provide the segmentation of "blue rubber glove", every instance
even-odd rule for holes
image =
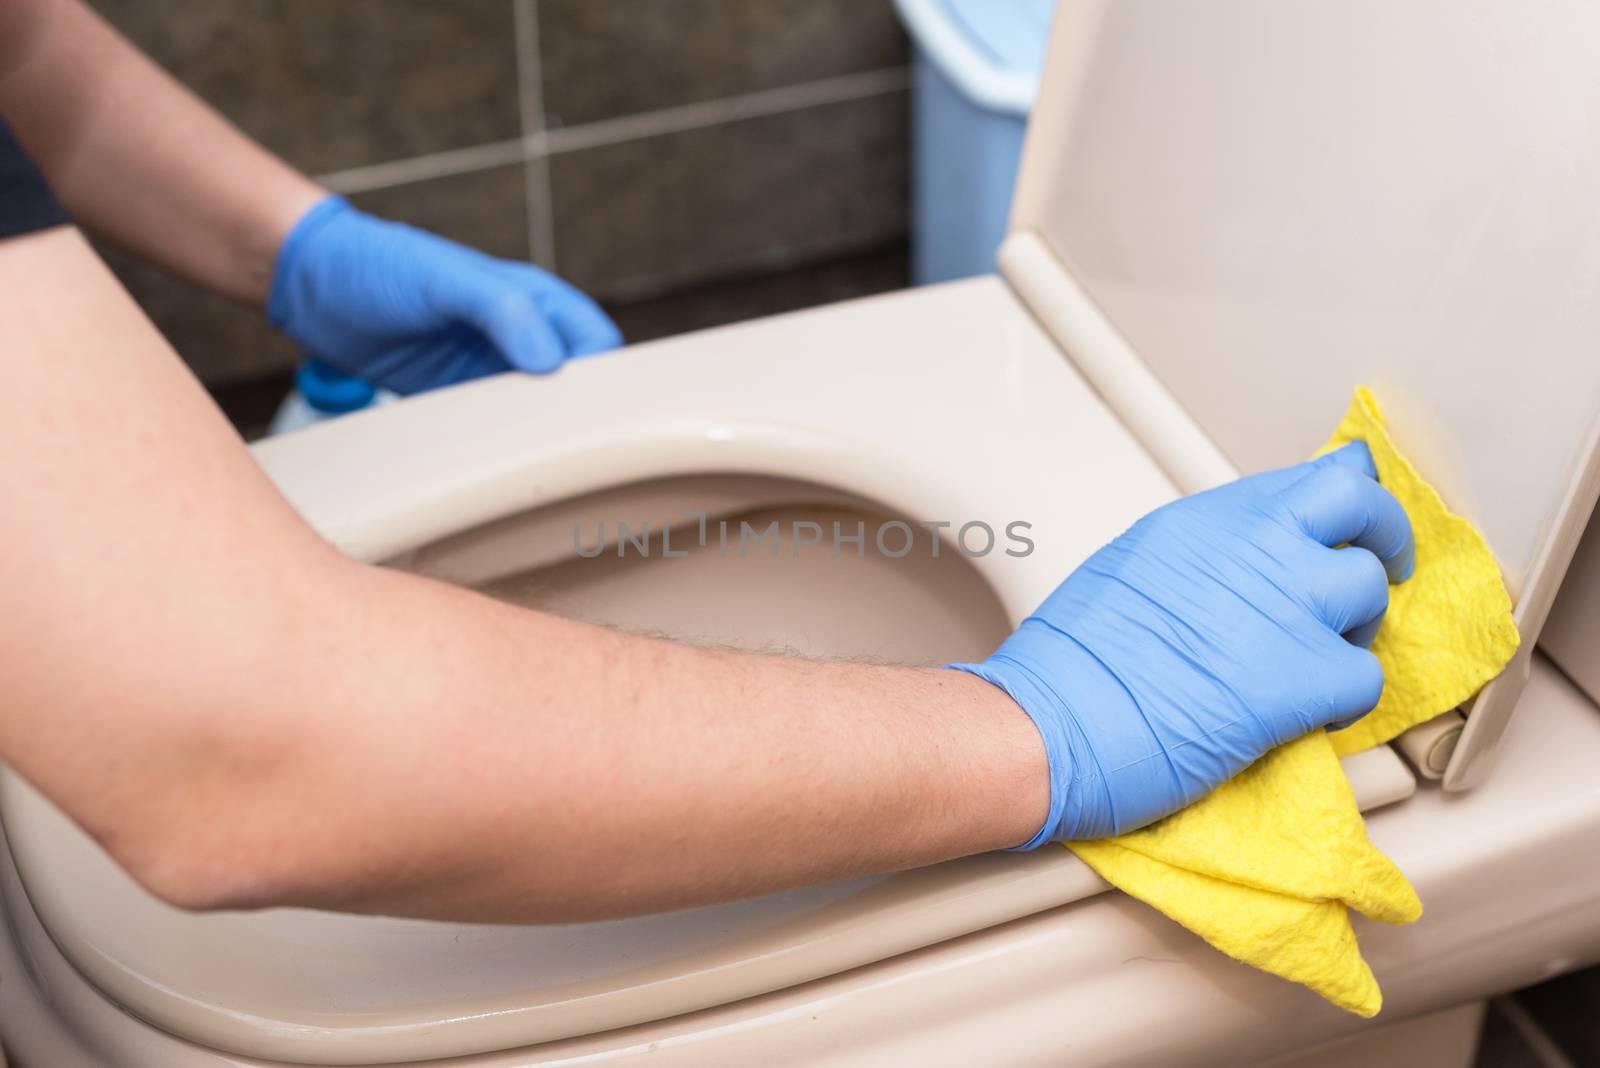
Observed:
[[[1052,840],[1100,838],[1136,829],[1196,801],[1271,749],[1317,728],[1346,725],[1372,709],[1384,687],[1381,666],[1367,649],[1388,605],[1388,583],[1409,577],[1415,555],[1409,520],[1399,502],[1378,484],[1368,448],[1358,442],[1314,461],[1248,478],[1169,504],[1149,514],[1075,570],[996,652],[980,664],[951,665],[1000,686],[1030,716],[1043,738],[1051,775],[1049,818],[1024,850]]]
[[[567,358],[615,348],[622,343],[618,328],[590,298],[565,282],[531,265],[497,259],[405,224],[384,221],[358,211],[341,198],[331,196],[311,208],[289,234],[278,254],[268,302],[268,319],[313,356],[334,367],[404,395],[513,369],[537,373],[553,372]]]

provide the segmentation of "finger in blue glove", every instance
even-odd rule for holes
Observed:
[[[1382,669],[1367,649],[1388,605],[1388,583],[1408,578],[1415,558],[1410,523],[1398,501],[1379,484],[1366,445],[1358,442],[1313,461],[1251,477],[1171,503],[1145,517],[1078,567],[988,660],[950,666],[982,677],[1009,694],[1036,725],[1043,740],[1052,780],[1048,819],[1024,849],[1055,840],[1097,838],[1126,833],[1188,805],[1247,767],[1266,751],[1315,729],[1348,723],[1373,708],[1383,689]]]
[[[536,373],[552,372],[568,359],[620,346],[621,333],[594,301],[564,281],[528,264],[497,259],[414,227],[374,218],[331,196],[312,207],[287,236],[277,258],[268,303],[268,319],[318,360],[400,394],[409,394],[512,369]]]

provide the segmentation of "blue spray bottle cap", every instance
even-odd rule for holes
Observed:
[[[359,410],[372,404],[376,396],[376,388],[371,383],[342,371],[319,359],[305,358],[295,372],[295,385],[308,404],[318,412],[333,415]]]

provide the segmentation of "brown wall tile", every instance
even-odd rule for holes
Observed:
[[[909,285],[909,254],[903,241],[860,255],[779,272],[719,281],[628,304],[607,307],[629,344],[904,288]]]
[[[629,314],[651,334],[795,305],[790,285],[761,283],[771,272],[894,247],[906,233],[906,93],[895,92],[554,155],[548,162],[561,273],[616,304],[702,286],[680,303],[635,304]],[[521,132],[512,0],[91,0],[112,22],[251,134],[313,174],[515,138]],[[547,109],[554,124],[585,122],[905,63],[906,43],[887,0],[538,0]],[[291,368],[300,354],[263,324],[259,309],[238,307],[111,252],[113,267],[206,383],[219,386],[257,381]],[[529,255],[523,166],[518,164],[369,191],[352,198],[367,211],[412,222],[497,255],[521,259]],[[892,268],[843,286],[850,293],[898,284]],[[749,293],[702,288],[729,278],[757,287]]]
[[[350,196],[353,205],[373,214],[418,226],[496,256],[517,260],[529,259],[528,218],[523,164],[517,163],[375,190]]]
[[[560,154],[550,160],[557,263],[563,276],[607,299],[631,300],[718,275],[791,264],[882,245],[903,236],[907,227],[906,93],[895,92]]]
[[[907,41],[888,0],[538,0],[545,116],[551,128],[588,122],[906,63]]]
[[[174,74],[247,131],[299,167],[318,173],[518,137],[521,133],[512,4],[506,0],[90,0],[103,15]]]

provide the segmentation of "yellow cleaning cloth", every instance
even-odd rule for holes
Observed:
[[[1332,734],[1319,731],[1274,750],[1202,800],[1147,828],[1115,838],[1067,844],[1106,880],[1156,908],[1238,960],[1309,987],[1342,1008],[1369,1018],[1381,1008],[1381,991],[1359,950],[1347,909],[1393,924],[1413,923],[1421,914],[1421,904],[1407,879],[1372,843],[1337,758],[1381,743],[1465,701],[1506,665],[1520,641],[1498,567],[1484,539],[1468,521],[1449,512],[1437,493],[1393,446],[1371,392],[1362,387],[1323,452],[1363,439],[1371,450],[1381,481],[1404,505],[1415,531],[1416,561],[1412,578],[1391,588],[1390,607],[1371,649],[1383,665],[1386,685],[1376,708],[1351,728]]]

